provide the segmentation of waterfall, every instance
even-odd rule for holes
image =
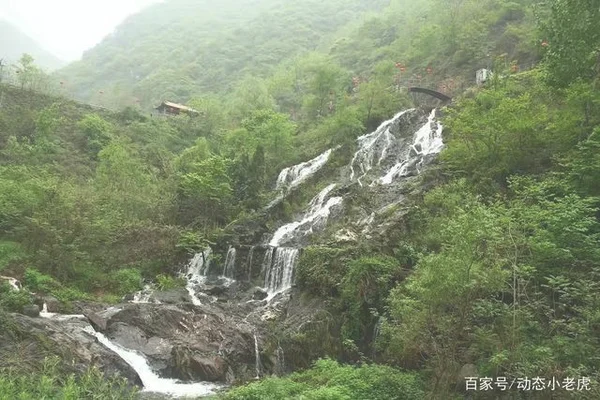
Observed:
[[[373,334],[372,342],[373,350],[373,357],[377,356],[376,355],[376,341],[380,334],[381,328],[383,321],[383,317],[379,317],[374,327]]]
[[[294,166],[283,169],[279,174],[276,185],[276,190],[290,189],[297,186],[305,180],[314,174],[319,170],[327,163],[332,152],[332,148],[311,160],[299,164]]]
[[[14,291],[20,291],[21,289],[20,285],[21,286],[20,282],[16,279],[11,277],[4,276],[0,276],[0,279],[7,281],[8,283]]]
[[[261,365],[260,356],[258,339],[256,333],[254,335],[255,359],[255,363],[256,379],[260,379]]]
[[[191,298],[194,305],[200,305],[202,304],[200,300],[196,295],[195,286],[204,282],[210,265],[211,248],[209,248],[196,254],[189,263],[185,275],[187,281],[186,288]]]
[[[336,184],[331,184],[324,189],[316,196],[312,199],[306,212],[301,220],[292,222],[281,227],[275,232],[269,244],[271,246],[276,247],[289,240],[313,233],[315,229],[320,229],[324,227],[331,212],[331,208],[342,203],[342,197],[332,197],[325,201],[330,192],[336,187]]]
[[[80,314],[73,314],[71,315],[54,313],[48,312],[47,304],[43,302],[43,306],[41,311],[39,315],[42,318],[51,319],[59,321],[64,321],[72,319],[82,319],[87,320],[87,316]]]
[[[294,267],[299,255],[299,249],[291,247],[281,247],[281,245],[292,240],[301,238],[323,228],[326,224],[332,208],[342,203],[342,197],[328,197],[337,184],[331,184],[325,188],[316,196],[312,199],[305,214],[299,220],[287,224],[281,227],[272,235],[263,263],[264,277],[264,286],[269,294],[268,300],[272,299],[275,295],[291,288],[293,281]]]
[[[391,119],[384,122],[372,133],[361,136],[357,139],[359,147],[352,160],[350,166],[351,172],[350,179],[353,180],[356,174],[355,165],[357,162],[362,174],[357,180],[361,187],[362,185],[361,179],[372,169],[377,152],[379,155],[377,165],[381,164],[382,160],[386,157],[388,150],[393,143],[393,136],[390,131],[394,123],[402,116],[413,109],[409,109],[398,113]]]
[[[277,375],[282,377],[285,373],[285,361],[284,352],[280,344],[278,343],[277,353],[276,374]]]
[[[292,287],[294,268],[299,255],[299,249],[287,247],[278,247],[271,250],[267,250],[267,253],[271,255],[266,258],[265,269],[265,281],[264,286],[269,295],[268,300],[276,295]]]
[[[249,251],[246,263],[246,271],[249,282],[252,278],[252,268],[253,256],[255,248],[255,246],[252,246]]]
[[[406,175],[409,167],[415,165],[419,166],[422,165],[424,157],[431,154],[437,154],[443,149],[444,145],[442,139],[443,126],[435,119],[436,110],[434,109],[430,114],[427,121],[413,136],[413,143],[406,153],[405,158],[401,160],[388,170],[386,174],[376,182],[386,185],[391,184],[396,177],[401,177]]]
[[[233,279],[235,276],[235,266],[236,254],[236,250],[234,247],[230,246],[227,253],[223,272],[223,277],[230,278],[228,279]]]
[[[132,300],[130,301],[133,303],[150,303],[150,298],[154,291],[153,287],[151,285],[147,284],[146,284],[142,290],[135,293]],[[156,300],[153,302],[159,304],[160,302]]]
[[[180,383],[173,379],[169,379],[161,378],[153,371],[145,357],[136,352],[122,347],[112,342],[105,336],[101,333],[95,331],[91,326],[87,326],[84,331],[96,337],[100,343],[118,355],[136,371],[142,382],[144,387],[144,392],[150,392],[166,394],[174,397],[195,396],[202,396],[212,394],[222,386],[210,383]]]

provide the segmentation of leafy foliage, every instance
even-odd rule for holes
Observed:
[[[65,378],[60,375],[57,368],[58,360],[50,358],[46,360],[42,373],[24,375],[10,369],[3,369],[0,373],[0,399],[5,400],[19,399],[30,400],[48,398],[65,400],[86,399],[135,399],[137,390],[128,386],[126,380],[116,379],[108,380],[104,378],[103,373],[92,367],[81,376],[71,375]]]
[[[423,398],[424,394],[421,384],[415,375],[399,371],[385,366],[365,365],[359,367],[343,366],[332,360],[324,359],[316,362],[313,368],[303,372],[293,374],[287,378],[272,378],[240,388],[232,390],[222,398],[230,400],[281,399],[346,400],[360,398],[376,400],[399,399],[407,400]]]

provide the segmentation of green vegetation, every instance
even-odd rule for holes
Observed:
[[[343,366],[332,360],[325,359],[316,362],[313,368],[303,372],[293,374],[286,378],[269,378],[257,383],[233,390],[225,395],[222,399],[231,400],[269,400],[284,399],[339,400],[363,399],[378,400],[412,400],[422,399],[425,394],[422,384],[415,374],[405,373],[387,366],[365,365],[359,367]]]
[[[107,400],[132,400],[136,398],[136,389],[129,387],[126,381],[121,379],[106,380],[97,369],[91,368],[81,376],[70,375],[63,379],[58,380],[58,359],[49,357],[45,362],[43,369],[40,373],[24,374],[17,372],[13,369],[0,369],[0,400],[12,400],[16,399],[25,400],[53,399],[60,400],[78,400],[82,399]]]
[[[428,192],[411,197],[407,215],[392,227],[384,242],[367,240],[351,248],[315,244],[304,251],[297,271],[301,290],[328,300],[341,336],[331,343],[329,324],[317,339],[299,332],[289,353],[304,367],[323,354],[309,353],[299,345],[320,343],[324,353],[336,349],[339,360],[356,366],[321,359],[313,368],[284,378],[272,378],[230,391],[226,399],[337,399],[438,398],[461,398],[464,366],[474,366],[479,377],[590,377],[596,384],[600,378],[598,292],[600,288],[600,121],[598,4],[594,1],[552,0],[545,5],[529,0],[393,0],[389,2],[275,2],[224,2],[213,10],[204,2],[170,0],[132,18],[81,61],[59,72],[79,98],[111,106],[134,106],[115,113],[32,92],[36,67],[26,55],[20,61],[22,89],[1,85],[0,130],[0,272],[21,277],[25,288],[66,301],[85,298],[111,299],[141,288],[144,279],[165,290],[181,285],[172,272],[191,252],[235,234],[233,225],[255,220],[261,207],[273,197],[272,185],[280,169],[340,144],[335,164],[353,153],[355,138],[411,102],[399,88],[409,78],[458,96],[444,112],[446,147],[427,183]],[[201,117],[155,118],[134,110],[136,95],[144,109],[164,99],[186,102],[201,112]],[[32,299],[0,287],[0,308],[17,312]],[[27,393],[31,377],[23,374],[0,382],[15,393]],[[477,68],[490,67],[495,74],[485,87],[468,89]],[[322,182],[310,182],[293,196],[310,198]],[[600,398],[598,384],[589,392],[577,392],[579,398]],[[60,393],[59,384],[42,384],[52,393]],[[497,393],[479,392],[474,398],[496,398]],[[282,207],[284,213],[296,206],[292,197]],[[558,399],[571,398],[565,390],[552,393]],[[74,378],[84,388],[86,378]]]

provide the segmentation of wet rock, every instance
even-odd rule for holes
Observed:
[[[39,317],[40,313],[40,309],[38,305],[34,304],[32,305],[25,305],[22,310],[22,313],[27,316],[32,317]]]
[[[54,297],[52,296],[45,296],[41,298],[42,304],[46,304],[47,308],[47,311],[53,313],[58,313],[62,311],[62,305],[60,301]]]
[[[98,314],[94,313],[91,313],[86,315],[87,318],[95,330],[101,332],[105,332],[107,327],[107,318],[102,317]]]
[[[253,292],[252,299],[255,300],[263,300],[267,298],[268,296],[268,292],[261,288],[256,288]]]
[[[178,288],[165,291],[157,291],[153,293],[150,297],[150,301],[157,301],[161,303],[168,304],[176,304],[181,303],[192,302],[189,294],[185,288]]]
[[[171,362],[174,373],[174,377],[180,379],[190,381],[208,381],[210,382],[225,381],[229,368],[226,362],[220,356],[202,355],[188,348],[178,346],[173,348]]]
[[[242,380],[251,378],[250,366],[254,364],[254,353],[252,333],[253,325],[243,321],[246,311],[242,315],[236,303],[206,305],[189,307],[187,303],[183,303],[179,306],[163,304],[125,304],[122,310],[110,317],[107,323],[107,336],[122,346],[138,351],[147,357],[151,366],[163,377],[190,380],[226,381],[228,368],[234,371],[230,375]]]
[[[225,294],[228,290],[228,288],[224,286],[206,286],[203,291],[207,294],[214,296],[221,296]]]
[[[90,323],[94,328],[96,330],[100,332],[105,332],[107,329],[107,324],[109,319],[114,315],[120,311],[121,309],[114,307],[110,307],[106,309],[99,312],[84,312],[85,317],[87,318]]]
[[[117,355],[100,344],[95,337],[84,330],[92,328],[84,319],[78,319],[58,320],[42,318],[33,318],[23,315],[15,314],[10,317],[10,333],[0,327],[0,366],[2,362],[1,354],[8,354],[16,348],[21,352],[20,356],[30,365],[37,365],[42,366],[46,357],[58,356],[61,361],[60,370],[66,373],[84,373],[91,366],[97,367],[108,377],[124,377],[133,385],[141,386],[141,381],[135,371]]]

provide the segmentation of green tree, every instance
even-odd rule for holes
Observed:
[[[597,26],[600,19],[600,8],[597,0],[551,0],[550,5],[550,14],[548,20],[542,23],[543,29],[547,36],[548,49],[546,55],[547,66],[550,74],[549,78],[552,84],[561,87],[565,87],[579,78],[589,80],[599,76],[600,72],[600,31]]]
[[[88,114],[78,122],[77,126],[85,136],[88,150],[94,155],[96,155],[109,143],[112,138],[112,130],[114,129],[112,125],[97,114]]]
[[[192,221],[192,225],[204,221],[220,224],[226,222],[231,215],[232,199],[233,192],[230,178],[228,174],[229,160],[218,156],[211,156],[205,160],[195,163],[193,172],[185,173],[180,176],[179,193],[181,203],[180,218],[186,221]]]

